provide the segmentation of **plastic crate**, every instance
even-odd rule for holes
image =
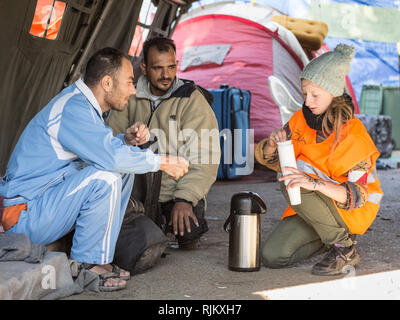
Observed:
[[[383,105],[383,91],[382,86],[378,85],[363,85],[360,100],[359,107],[361,115],[362,114],[377,115],[381,114]]]
[[[385,115],[390,115],[392,119],[392,136],[396,143],[395,149],[400,149],[400,87],[396,86],[383,86],[383,100],[382,113]]]

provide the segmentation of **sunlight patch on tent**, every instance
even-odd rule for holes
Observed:
[[[37,3],[35,13],[30,30],[30,34],[39,37],[53,40],[57,38],[61,23],[64,12],[65,11],[66,3],[62,1],[48,0],[38,0]]]

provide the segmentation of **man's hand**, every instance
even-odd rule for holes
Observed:
[[[150,135],[149,129],[148,129],[146,125],[141,122],[136,122],[136,123],[129,127],[126,131],[125,136],[124,138],[127,144],[135,146],[139,146],[149,141]]]
[[[171,219],[170,223],[173,227],[173,231],[176,236],[179,232],[182,237],[185,231],[185,224],[187,232],[191,232],[190,223],[190,218],[192,219],[196,226],[200,226],[197,219],[193,212],[192,205],[188,203],[184,202],[176,202],[171,212]]]
[[[166,155],[161,155],[160,157],[161,159],[160,170],[163,171],[168,174],[171,178],[176,179],[180,178],[182,176],[188,172],[189,165],[188,161],[181,157]]]

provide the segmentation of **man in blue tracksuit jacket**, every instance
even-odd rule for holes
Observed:
[[[133,184],[134,174],[162,170],[174,178],[178,178],[187,172],[188,163],[183,159],[157,155],[148,149],[141,149],[137,146],[148,141],[149,131],[143,124],[136,124],[129,128],[126,133],[114,137],[112,131],[103,121],[102,113],[112,110],[122,111],[135,90],[133,83],[133,69],[128,56],[113,48],[106,48],[99,51],[89,60],[84,80],[79,80],[63,90],[44,107],[29,123],[22,134],[10,158],[5,175],[0,182],[0,195],[4,197],[4,211],[2,223],[7,233],[26,233],[34,243],[50,244],[75,229],[71,258],[81,263],[97,265],[92,271],[101,274],[109,270],[104,266],[112,262],[116,243]],[[112,286],[116,284],[107,280],[105,286]],[[119,281],[117,287],[122,286]]]

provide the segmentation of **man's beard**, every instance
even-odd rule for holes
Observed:
[[[121,105],[123,104],[119,101],[113,101],[113,95],[110,93],[108,93],[105,98],[105,102],[107,107],[111,110],[113,110],[120,111],[124,109],[125,105]]]
[[[153,88],[161,92],[163,96],[165,94],[166,94],[168,90],[172,87],[174,80],[170,78],[159,78],[156,83],[150,82],[152,83],[150,83]],[[158,86],[158,83],[161,83],[163,81],[167,81],[165,80],[170,81],[170,84],[167,89],[162,88]]]

